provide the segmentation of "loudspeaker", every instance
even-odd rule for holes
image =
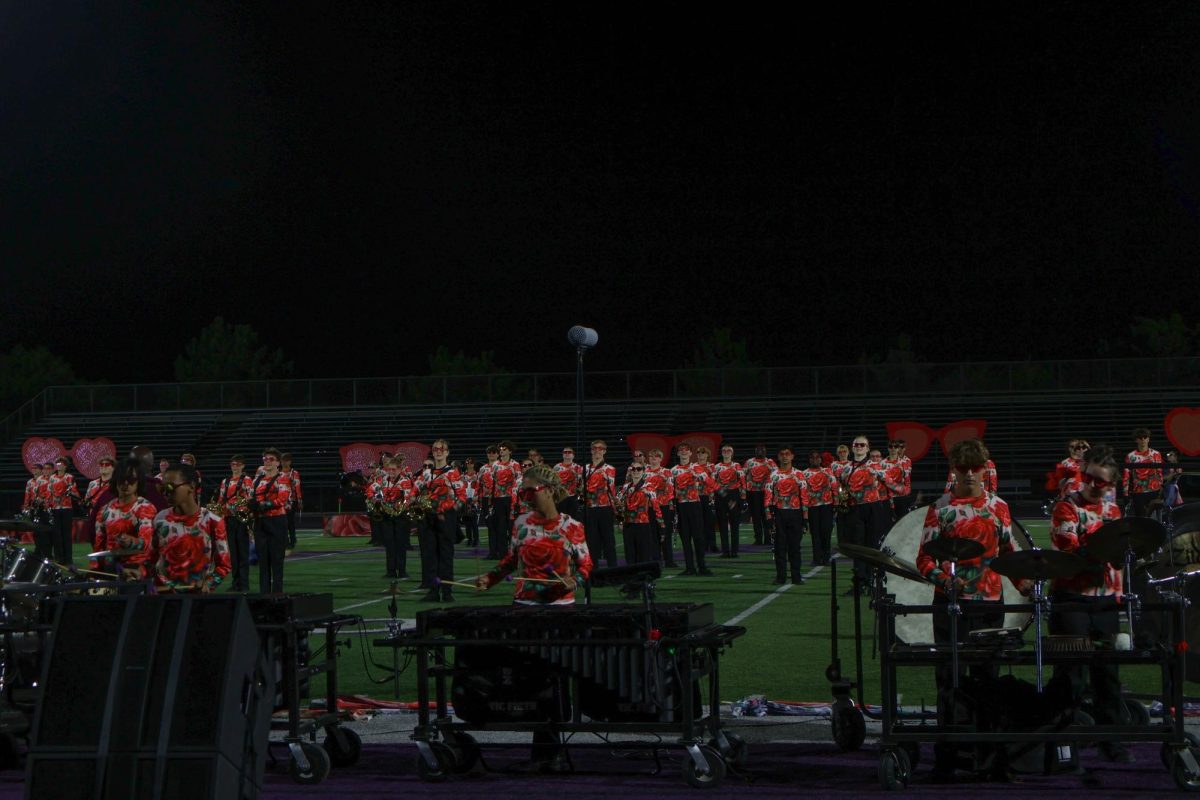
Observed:
[[[247,603],[243,597],[170,596],[64,597],[59,607],[42,674],[42,698],[34,716],[26,775],[26,797],[38,800],[124,800],[132,798],[183,800],[253,800],[258,797],[264,771],[274,686]]]

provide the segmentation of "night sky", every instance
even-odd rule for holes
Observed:
[[[575,322],[595,326],[602,338],[589,363],[596,369],[673,368],[716,326],[732,326],[765,364],[847,363],[907,332],[918,355],[930,360],[1092,356],[1090,330],[1118,330],[1135,315],[1180,311],[1195,324],[1200,215],[1200,3],[899,4],[815,11],[764,4],[439,2],[222,3],[9,2],[0,7],[0,111],[4,132],[0,252],[7,302],[0,320],[0,348],[43,342],[89,379],[170,380],[174,356],[214,316],[251,323],[307,377],[421,373],[434,347],[495,351],[498,364],[519,371],[572,369],[564,331]]]

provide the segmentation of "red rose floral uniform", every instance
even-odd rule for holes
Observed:
[[[487,466],[487,474],[481,477],[481,487],[487,500],[490,510],[488,517],[489,546],[488,559],[498,559],[502,557],[511,535],[511,526],[514,516],[513,511],[516,504],[516,493],[522,478],[522,471],[520,465],[511,459],[511,445],[502,442],[499,446],[499,459]]]
[[[795,584],[803,584],[802,565],[802,539],[805,528],[808,500],[808,490],[800,472],[793,467],[793,453],[790,448],[784,448],[778,453],[779,465],[766,485],[764,500],[775,520],[774,556],[776,575],[774,582],[778,586],[787,582],[789,562],[791,581]]]
[[[723,445],[721,449],[721,460],[714,465],[713,477],[717,487],[715,498],[715,509],[721,544],[721,555],[732,558],[738,558],[740,547],[740,529],[742,505],[746,500],[746,485],[744,471],[740,463],[733,461],[733,448],[729,445]]]
[[[1072,577],[1056,579],[1053,588],[1050,628],[1052,634],[1083,636],[1110,649],[1119,625],[1119,604],[1123,593],[1121,565],[1107,563]],[[1118,467],[1109,447],[1097,446],[1088,450],[1081,479],[1083,488],[1055,504],[1051,516],[1051,540],[1054,548],[1066,552],[1086,551],[1088,541],[1106,522],[1121,518],[1120,508],[1104,495],[1115,483]],[[1094,701],[1094,715],[1098,723],[1129,725],[1131,719],[1120,692],[1120,681],[1117,667],[1108,661],[1088,666]],[[1057,665],[1055,676],[1066,675],[1077,701],[1087,683],[1081,666]],[[1101,753],[1111,760],[1128,761],[1131,757],[1125,747],[1112,743],[1103,743]]]
[[[754,545],[760,545],[770,542],[772,538],[770,522],[767,517],[765,509],[765,487],[772,473],[778,466],[774,460],[766,457],[766,448],[762,445],[758,445],[754,456],[748,459],[743,466],[746,493],[754,534]]]
[[[994,558],[1015,551],[1010,510],[1005,501],[983,490],[987,450],[977,438],[955,443],[950,452],[952,467],[957,479],[954,491],[939,498],[926,512],[916,565],[920,573],[935,584],[932,620],[935,643],[946,643],[952,640],[951,623],[948,608],[951,587],[964,611],[957,619],[957,641],[965,644],[971,630],[1000,627],[1003,623],[1001,576],[989,567]],[[949,661],[943,661],[935,669],[939,724],[951,725],[966,721],[957,717],[954,693],[954,671]],[[981,555],[955,562],[952,578],[950,562],[936,559],[928,551],[932,543],[945,538],[965,539],[977,542],[982,548]],[[935,776],[945,777],[952,773],[956,759],[956,747],[948,743],[940,743],[935,749]],[[998,669],[992,662],[971,666],[971,678],[985,682],[998,676]]]
[[[449,446],[445,440],[437,440],[431,448],[432,468],[426,468],[413,481],[416,496],[427,496],[432,508],[417,520],[423,587],[428,587],[428,593],[420,598],[424,602],[452,602],[454,598],[450,585],[441,582],[454,580],[454,549],[458,528],[457,513],[467,502],[465,486],[460,472],[449,463]]]
[[[645,465],[635,464],[630,467],[630,481],[624,485],[617,495],[617,505],[621,512],[623,532],[625,536],[627,564],[656,561],[659,555],[651,520],[655,519],[660,529],[664,523],[657,497],[645,476]]]
[[[820,452],[813,451],[809,456],[809,467],[800,474],[808,490],[808,522],[812,540],[813,562],[815,566],[828,566],[831,556],[831,542],[834,518],[834,506],[840,487],[839,483],[832,469],[822,466]]]
[[[1121,478],[1122,490],[1130,500],[1129,512],[1131,516],[1142,517],[1148,516],[1151,502],[1160,496],[1163,485],[1162,465],[1164,460],[1160,452],[1147,446],[1143,450],[1135,449],[1127,454],[1125,458],[1126,463]],[[1137,467],[1129,468],[1129,464],[1152,464],[1160,466],[1141,468]]]
[[[216,500],[224,512],[227,544],[230,552],[232,590],[237,591],[249,591],[250,573],[249,554],[250,532],[246,522],[239,518],[237,509],[248,507],[248,503],[253,490],[253,480],[242,472],[244,468],[244,460],[239,456],[230,462],[231,475],[223,479],[217,487]]]
[[[148,501],[140,496],[123,502],[119,497],[107,503],[99,512],[96,523],[95,544],[98,550],[127,551],[127,555],[114,556],[113,560],[123,580],[139,580],[154,576],[154,542],[155,520],[158,510]]]
[[[231,570],[224,520],[206,508],[200,506],[193,514],[184,514],[172,508],[159,512],[154,521],[154,546],[156,579],[161,591],[190,592],[209,592],[222,582]]]
[[[602,440],[591,443],[592,462],[583,470],[586,535],[590,551],[597,560],[602,554],[608,567],[618,566],[615,538],[615,520],[613,504],[616,497],[616,472],[614,467],[605,461],[607,446]]]
[[[655,529],[655,534],[659,544],[662,564],[666,568],[676,568],[677,564],[674,559],[674,511],[672,507],[674,495],[670,471],[661,464],[662,452],[656,449],[647,452],[647,463],[645,473],[648,488],[654,492],[662,517],[651,517],[651,524]]]
[[[285,554],[288,541],[286,515],[291,488],[280,472],[280,452],[270,447],[263,455],[263,470],[254,479],[249,502],[251,510],[257,515],[254,537],[259,569],[259,584],[261,593],[283,593],[283,578]]]
[[[560,511],[575,519],[579,519],[578,506],[582,483],[583,467],[574,461],[574,450],[568,446],[562,450],[563,460],[553,467],[554,472],[558,476],[567,495],[560,504]]]
[[[713,576],[706,564],[707,538],[703,529],[703,513],[701,507],[701,494],[703,485],[710,479],[697,465],[691,462],[691,448],[682,443],[677,450],[679,463],[670,469],[670,473],[676,508],[681,543],[685,561],[685,569],[681,574],[687,576],[696,575]]]
[[[852,460],[846,462],[837,475],[840,485],[847,495],[849,506],[845,517],[846,529],[838,531],[839,542],[871,547],[879,547],[889,527],[891,512],[889,502],[884,499],[885,475],[881,464],[869,460],[869,441],[859,435],[852,443]],[[869,582],[869,571],[864,562],[855,560],[854,570],[863,587]]]
[[[65,458],[59,458],[55,463],[55,472],[50,476],[48,486],[48,503],[54,528],[52,543],[55,558],[60,564],[69,565],[73,564],[72,544],[73,504],[82,500],[74,476],[67,471],[67,462]]]

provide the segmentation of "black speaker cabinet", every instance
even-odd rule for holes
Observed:
[[[44,662],[41,701],[35,713],[26,772],[26,797],[36,800],[141,800],[252,800],[258,797],[264,770],[274,686],[273,671],[267,669],[249,607],[243,597],[165,596],[63,598]]]

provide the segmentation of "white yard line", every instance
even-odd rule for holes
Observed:
[[[335,613],[342,613],[347,611],[381,602],[389,602],[392,596],[389,594],[382,597],[354,604],[341,608],[335,609]]]
[[[342,577],[344,578],[338,578],[332,579],[328,582],[332,583],[336,583],[343,582],[350,580],[348,578]]]
[[[730,577],[734,579],[743,577],[743,574],[735,574]]]
[[[768,605],[794,586],[792,583],[786,583],[776,589],[756,603],[723,624],[729,626],[737,625],[764,607]],[[819,573],[824,568],[819,566],[815,567],[803,576],[807,580]]]

